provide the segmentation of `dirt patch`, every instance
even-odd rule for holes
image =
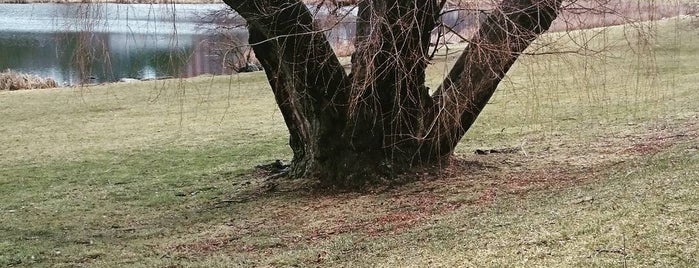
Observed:
[[[231,238],[223,238],[215,239],[206,239],[205,240],[188,243],[179,244],[169,248],[169,250],[181,253],[184,253],[200,255],[207,255],[210,253],[217,252],[230,247],[235,243],[235,239]]]
[[[370,237],[393,235],[424,225],[435,219],[461,209],[465,206],[478,206],[489,205],[502,195],[523,194],[533,190],[569,185],[594,176],[581,177],[579,173],[567,173],[565,168],[553,170],[549,169],[521,170],[528,162],[524,155],[512,154],[494,154],[485,156],[470,156],[485,158],[477,161],[469,158],[458,157],[451,160],[451,164],[430,173],[416,173],[421,179],[399,187],[379,190],[373,193],[341,193],[325,194],[313,191],[297,196],[293,203],[279,200],[265,200],[272,196],[235,204],[246,206],[245,213],[237,213],[237,218],[226,223],[228,232],[212,238],[208,234],[202,239],[168,246],[165,251],[196,256],[213,254],[219,252],[253,252],[269,254],[284,248],[294,248],[306,244],[317,244],[347,234]],[[262,244],[248,241],[242,237],[272,238],[279,242]]]
[[[557,169],[544,168],[522,169],[526,165],[536,166],[522,154],[494,154],[485,156],[455,157],[449,165],[430,172],[416,172],[421,179],[399,187],[379,190],[374,193],[344,193],[324,194],[312,191],[297,198],[294,203],[265,200],[264,196],[258,201],[235,204],[249,206],[246,213],[237,214],[240,219],[233,219],[227,224],[230,228],[227,234],[214,238],[207,238],[169,246],[166,251],[189,255],[207,255],[219,252],[255,252],[267,254],[283,248],[293,248],[305,244],[317,244],[345,234],[374,237],[398,234],[425,224],[435,219],[467,206],[478,206],[489,205],[501,196],[514,194],[522,195],[534,190],[555,187],[562,187],[593,178],[593,175],[581,176],[580,171],[570,172],[564,167]],[[281,242],[261,245],[240,240],[240,237],[258,237],[277,238]],[[473,157],[482,158],[476,161]]]
[[[696,139],[697,137],[696,133],[689,133],[687,134],[681,134],[665,135],[653,136],[645,137],[637,141],[629,147],[622,150],[621,153],[627,154],[638,155],[650,155],[655,154],[665,149],[670,147],[675,144],[679,141],[691,139]]]
[[[445,196],[427,192],[428,193],[417,193],[400,195],[396,194],[381,202],[374,203],[370,208],[362,207],[370,212],[368,217],[356,219],[347,218],[335,220],[332,224],[315,229],[307,233],[309,240],[313,241],[332,236],[351,232],[354,233],[364,234],[372,237],[379,236],[396,234],[419,225],[435,216],[445,214],[460,208],[463,204],[459,202],[449,201],[445,200]]]
[[[490,205],[502,198],[525,198],[530,193],[547,189],[558,189],[591,182],[604,177],[615,170],[614,166],[630,159],[665,150],[679,142],[696,139],[698,130],[691,126],[684,126],[679,129],[667,129],[642,131],[618,136],[609,136],[586,145],[574,144],[554,150],[546,148],[537,150],[526,149],[527,153],[496,153],[483,155],[471,154],[454,157],[447,165],[418,171],[404,175],[418,178],[404,184],[383,186],[367,192],[324,192],[295,180],[282,179],[274,191],[260,191],[264,186],[264,176],[250,179],[252,189],[242,202],[232,204],[228,207],[236,216],[226,223],[223,232],[215,235],[202,234],[200,239],[167,247],[165,251],[195,256],[213,254],[217,252],[253,252],[257,254],[273,254],[280,251],[326,242],[342,235],[349,235],[368,238],[398,234],[429,223],[458,210]]]

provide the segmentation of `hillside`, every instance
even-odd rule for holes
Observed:
[[[683,17],[653,22],[546,35],[511,71],[470,133],[463,139],[450,166],[403,175],[402,181],[356,192],[333,192],[315,187],[313,180],[270,180],[255,166],[290,157],[285,128],[265,79],[261,73],[45,90],[0,92],[0,247],[0,266],[41,267],[89,266],[106,267],[185,267],[334,266],[338,267],[515,266],[577,267],[582,266],[699,266],[697,188],[699,177],[699,28],[692,18]],[[452,47],[429,69],[429,84],[436,85],[455,56]],[[477,149],[490,154],[473,154]]]

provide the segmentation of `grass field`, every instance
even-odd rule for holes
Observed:
[[[312,182],[297,180],[266,181],[253,166],[291,157],[284,126],[262,73],[74,88],[0,93],[0,266],[63,267],[184,267],[337,266],[350,267],[613,266],[696,267],[699,263],[699,196],[699,49],[699,27],[686,18],[544,36],[555,44],[530,51],[544,55],[526,56],[518,63],[473,128],[462,141],[452,165],[437,172],[415,173],[416,180],[402,185],[383,185],[371,191],[331,193],[314,188]],[[450,55],[430,67],[430,86],[436,85],[452,59]],[[519,153],[474,155],[474,149],[521,147]],[[568,54],[548,54],[552,48],[570,50],[584,43],[591,51]]]

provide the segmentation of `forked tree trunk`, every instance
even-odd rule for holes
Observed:
[[[458,142],[473,123],[517,57],[542,33],[548,29],[560,10],[562,0],[505,0],[490,14],[439,88],[431,96],[425,84],[425,70],[428,64],[429,42],[440,12],[438,0],[386,1],[359,1],[356,51],[352,58],[351,74],[347,74],[330,47],[323,30],[316,25],[307,7],[299,0],[223,0],[248,22],[251,46],[263,66],[290,134],[290,146],[294,153],[291,175],[295,177],[313,177],[328,185],[344,187],[357,185],[379,176],[388,176],[415,166],[434,164],[450,156]]]

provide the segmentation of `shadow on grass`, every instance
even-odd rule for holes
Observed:
[[[452,214],[467,211],[475,213],[504,199],[525,199],[529,194],[549,190],[557,190],[582,185],[612,176],[628,162],[639,157],[647,157],[698,137],[696,129],[665,130],[620,137],[610,137],[586,147],[563,148],[556,150],[547,148],[526,152],[480,155],[472,154],[454,156],[448,165],[415,171],[389,183],[375,184],[360,190],[348,191],[319,188],[317,181],[284,179],[266,180],[268,174],[248,170],[242,173],[218,172],[210,176],[223,176],[224,180],[235,181],[229,191],[201,207],[215,214],[229,214],[223,223],[211,225],[209,230],[192,234],[184,239],[170,242],[159,249],[166,254],[188,258],[226,254],[234,256],[276,256],[285,252],[295,252],[351,237],[356,240],[388,238],[428,225],[434,221]],[[593,201],[583,198],[572,202],[583,203]]]

